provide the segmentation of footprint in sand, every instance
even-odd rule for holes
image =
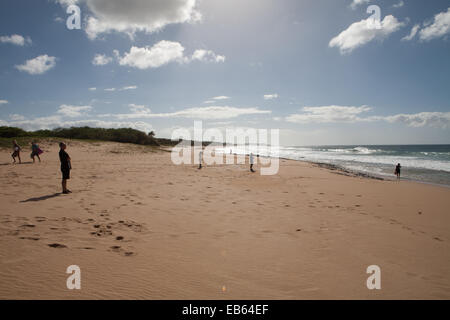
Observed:
[[[36,226],[32,224],[24,224],[19,227],[26,228],[33,228]]]
[[[49,247],[56,248],[67,248],[67,246],[62,244],[56,243],[51,243],[53,244],[48,244]]]
[[[19,239],[26,240],[30,240],[37,241],[41,239],[38,237],[19,237]]]
[[[125,256],[131,256],[135,255],[135,253],[131,251],[126,251],[119,246],[112,246],[110,247],[111,251],[115,252],[120,253]]]

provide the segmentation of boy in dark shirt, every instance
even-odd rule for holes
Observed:
[[[59,145],[60,147],[59,155],[61,164],[62,180],[62,186],[63,192],[61,193],[66,194],[71,193],[71,191],[67,189],[67,180],[70,179],[71,161],[70,157],[66,151],[65,152],[66,146],[62,141]]]

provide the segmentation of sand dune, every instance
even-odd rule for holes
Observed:
[[[193,165],[176,166],[171,163],[170,153],[127,144],[68,142],[68,151],[73,161],[72,178],[69,182],[70,195],[60,195],[60,176],[57,144],[43,144],[43,163],[32,164],[28,158],[23,165],[11,165],[9,153],[4,150],[0,155],[0,298],[53,299],[323,299],[450,299],[450,222],[448,211],[450,204],[450,189],[441,187],[402,181],[383,181],[347,176],[308,163],[282,160],[279,174],[274,176],[251,175],[246,165],[207,166],[200,171]],[[368,290],[366,286],[366,268],[370,265],[380,265],[382,276],[382,290]],[[77,264],[81,269],[81,290],[68,290],[66,286],[66,267]]]

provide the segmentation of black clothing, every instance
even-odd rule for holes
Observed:
[[[62,178],[65,179],[70,179],[71,162],[70,164],[70,162],[68,153],[61,149],[59,153],[59,154],[61,165]]]

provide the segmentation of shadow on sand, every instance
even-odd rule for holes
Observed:
[[[61,195],[61,193],[55,193],[55,194],[43,196],[39,197],[31,198],[24,200],[20,201],[21,203],[32,202],[42,201],[45,200],[57,197]]]
[[[19,165],[29,165],[34,163],[31,161],[22,161],[21,163],[17,162],[16,163],[12,162],[4,163],[0,163],[0,166],[4,166]]]

